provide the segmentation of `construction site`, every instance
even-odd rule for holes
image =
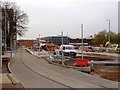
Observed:
[[[30,20],[30,24],[29,24],[31,31],[26,30],[28,29],[27,25],[29,20],[27,14],[18,7],[15,3],[11,2],[5,2],[0,1],[0,62],[0,89],[5,90],[14,89],[18,89],[22,90],[29,89],[73,89],[77,90],[82,89],[111,90],[118,90],[120,82],[120,64],[119,60],[120,50],[120,33],[118,30],[116,22],[115,24],[116,16],[109,16],[114,14],[114,7],[118,3],[108,2],[100,3],[96,2],[92,3],[83,3],[75,0],[75,1],[70,0],[70,1],[65,0],[65,2],[59,0],[57,1],[45,1],[39,0],[42,2],[36,1],[38,3],[26,1],[26,3],[21,2],[20,4],[24,5],[25,4],[24,8],[29,12]],[[34,6],[27,7],[25,6],[29,5],[28,2]],[[84,22],[84,24],[80,24],[80,22]],[[83,11],[87,11],[82,14]],[[20,2],[19,0],[15,2]],[[37,9],[35,8],[37,5]],[[40,12],[37,11],[40,10]],[[102,11],[105,10],[105,12]]]

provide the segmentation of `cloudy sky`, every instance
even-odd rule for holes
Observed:
[[[31,39],[35,39],[39,34],[42,36],[60,35],[62,30],[64,33],[64,35],[67,35],[73,38],[80,38],[81,33],[80,28],[80,24],[84,24],[84,37],[88,37],[97,33],[100,31],[105,29],[108,30],[108,22],[105,20],[109,19],[111,22],[111,30],[115,32],[118,32],[118,0],[7,0],[9,1],[13,1],[17,3],[21,8],[24,11],[28,14],[29,18],[28,30],[25,35],[24,37],[20,37],[18,38]]]

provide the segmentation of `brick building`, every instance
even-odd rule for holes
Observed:
[[[19,43],[18,44],[19,47],[23,47],[21,46],[28,47],[33,47],[34,45],[34,40],[18,40]]]

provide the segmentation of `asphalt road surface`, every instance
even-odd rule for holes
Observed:
[[[10,69],[15,77],[20,81],[22,82],[26,89],[27,88],[72,88],[70,89],[75,88],[118,88],[118,83],[108,80],[107,80],[97,77],[83,73],[79,71],[77,71],[73,69],[62,67],[54,65],[47,63],[47,61],[38,58],[32,55],[25,50],[23,49],[18,49],[15,53],[15,54],[11,62],[10,63]]]

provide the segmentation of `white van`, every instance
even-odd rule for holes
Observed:
[[[74,50],[74,46],[70,45],[63,45],[63,55],[66,56],[76,56],[77,53],[75,49]],[[62,46],[61,44],[59,51],[60,55],[62,55]]]

